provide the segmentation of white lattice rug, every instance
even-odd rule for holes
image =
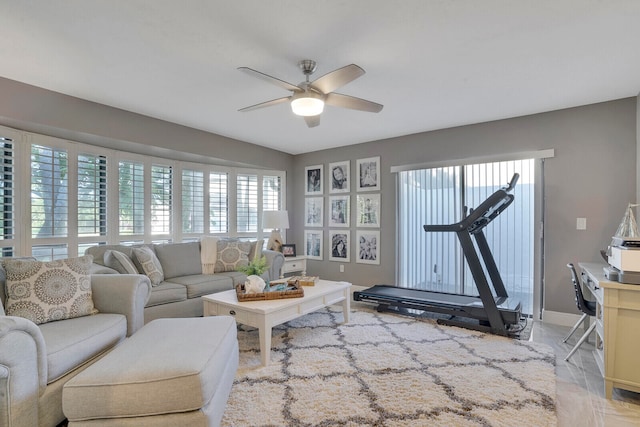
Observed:
[[[459,328],[437,325],[433,320],[408,317],[362,309],[352,311],[349,324],[343,324],[342,309],[328,308],[274,328],[270,367],[260,367],[257,329],[239,327],[240,365],[222,422],[223,426],[501,426],[527,425],[556,426],[555,401],[556,391],[555,360],[552,348],[542,344],[514,340]]]

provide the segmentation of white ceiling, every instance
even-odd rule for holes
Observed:
[[[638,95],[640,91],[640,0],[265,0],[248,1],[199,0],[19,0],[1,0],[0,5],[0,76],[43,88],[295,154],[443,128],[531,114]],[[297,85],[304,79],[296,64],[305,57],[318,61],[316,77],[353,62],[364,68],[368,73],[337,91],[385,104],[379,115],[327,106],[319,127],[308,129],[302,119],[293,115],[287,103],[242,114],[237,109],[290,94],[286,91],[238,71],[237,67],[248,66]]]

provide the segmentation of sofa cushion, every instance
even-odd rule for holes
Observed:
[[[152,286],[156,286],[164,280],[164,273],[161,265],[156,255],[152,249],[148,247],[141,247],[139,248],[133,248],[133,255],[140,265],[143,273],[148,276],[151,282]]]
[[[246,241],[241,241],[234,239],[222,239],[217,242],[217,258],[215,268],[216,273],[220,272],[235,271],[239,267],[248,265],[249,261],[248,257],[251,247],[251,243]]]
[[[148,307],[187,300],[187,290],[185,286],[165,281],[152,288],[149,299],[145,307]]]
[[[107,250],[104,254],[104,260],[105,266],[114,269],[121,274],[140,274],[129,256],[122,252],[115,250]]]
[[[187,297],[190,299],[217,292],[234,289],[234,281],[223,273],[219,274],[217,273],[213,275],[202,275],[204,274],[176,277],[164,282],[165,283],[169,283],[178,284],[186,289]]]
[[[231,271],[233,272],[228,272],[216,273],[216,275],[220,276],[224,276],[228,277],[232,280],[234,290],[236,285],[245,283],[247,279],[247,275],[244,273],[237,271]]]
[[[63,410],[70,422],[97,419],[119,419],[124,421],[128,418],[194,411],[204,407],[220,392],[228,396],[233,380],[229,373],[236,371],[238,364],[238,347],[236,321],[230,316],[215,316],[206,318],[161,319],[152,321],[102,359],[78,374],[65,384],[63,392]],[[133,420],[126,425],[136,425],[137,420]]]
[[[155,245],[155,252],[162,266],[165,280],[177,277],[198,274],[202,274],[202,269],[200,251],[200,242],[189,242],[187,243],[175,243]]]
[[[121,314],[101,313],[95,315],[66,320],[62,322],[53,322],[41,325],[40,329],[46,344],[48,372],[47,384],[53,382],[66,374],[110,349],[126,337],[127,329],[127,321],[125,316]]]
[[[38,324],[54,321],[79,317],[97,313],[92,300],[91,284],[89,272],[93,257],[87,255],[82,257],[45,262],[39,261],[10,259],[5,261],[7,280],[6,284],[7,298],[5,310],[7,315],[24,317]]]

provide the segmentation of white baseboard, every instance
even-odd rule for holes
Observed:
[[[557,325],[572,327],[574,326],[576,322],[580,319],[581,315],[577,314],[568,313],[551,311],[547,310],[543,310],[542,319],[543,323],[549,323]]]

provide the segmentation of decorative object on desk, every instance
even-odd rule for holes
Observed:
[[[349,167],[350,163],[349,161],[342,161],[342,162],[329,163],[329,181],[330,185],[329,187],[331,193],[348,193],[350,190],[350,171]]]
[[[293,276],[286,279],[290,282],[289,283],[297,281],[298,282],[300,286],[314,286],[318,282],[319,278],[318,276],[308,276],[302,275],[304,276]]]
[[[380,189],[380,184],[379,180],[380,174],[380,156],[362,159],[358,159],[356,162],[357,184],[357,192],[366,191],[375,191]]]
[[[294,244],[283,244],[282,247],[282,252],[285,257],[296,257],[296,245]]]
[[[365,195],[357,195],[357,227],[380,227],[380,194],[367,194]]]
[[[323,197],[312,197],[305,199],[305,221],[304,225],[307,227],[323,227]]]
[[[305,174],[306,184],[305,195],[319,195],[323,194],[323,165],[305,166]]]
[[[622,220],[615,234],[615,237],[623,237],[636,238],[640,237],[640,232],[639,234],[638,228],[632,208],[640,205],[638,204],[633,204],[629,203]]]
[[[237,271],[239,271],[249,276],[253,275],[260,276],[266,271],[267,267],[267,259],[265,255],[260,258],[251,260],[246,266],[242,266],[238,267]]]
[[[245,282],[245,294],[255,294],[260,293],[264,291],[266,287],[266,282],[261,277],[254,275],[250,275]]]
[[[329,226],[345,227],[349,227],[350,211],[350,196],[333,196],[329,198],[330,213],[329,220]]]
[[[285,210],[278,211],[263,211],[263,228],[272,229],[271,235],[268,242],[267,247],[270,250],[281,251],[281,248],[283,241],[280,230],[289,228],[288,212]]]

